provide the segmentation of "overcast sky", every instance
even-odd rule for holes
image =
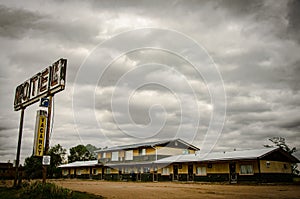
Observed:
[[[14,95],[16,87],[60,58],[66,58],[68,62],[66,89],[54,96],[54,121],[51,136],[50,145],[60,144],[68,149],[79,144],[91,144],[101,147],[165,139],[181,138],[205,150],[226,150],[260,148],[269,143],[268,138],[276,136],[284,137],[289,145],[300,149],[300,19],[300,2],[296,0],[292,1],[242,1],[238,0],[210,1],[44,1],[10,1],[0,1],[0,42],[1,46],[0,81],[0,162],[13,161],[16,157],[20,111],[14,111],[13,106]],[[22,144],[21,161],[32,154],[36,110],[40,109],[37,103],[26,108]]]

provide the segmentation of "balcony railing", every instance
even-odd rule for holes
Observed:
[[[117,161],[112,161],[111,158],[102,158],[98,159],[98,162],[103,164],[112,163],[122,163],[139,162],[146,162],[144,161],[149,162],[154,161],[156,160],[156,156],[155,154],[153,155],[145,155],[133,156],[133,160],[125,160],[124,156],[123,158],[119,157]],[[169,157],[169,155],[157,155],[157,160],[160,159],[167,157]]]

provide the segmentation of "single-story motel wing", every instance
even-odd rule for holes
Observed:
[[[238,151],[236,150],[228,152],[212,152],[206,153],[201,151],[196,147],[180,139],[162,141],[134,144],[114,147],[98,150],[98,160],[88,161],[79,161],[59,166],[62,170],[63,177],[68,178],[85,178],[105,180],[140,181],[192,181],[215,182],[227,182],[234,183],[246,181],[247,182],[291,182],[293,177],[292,170],[292,164],[299,163],[297,158],[280,148],[266,148]]]

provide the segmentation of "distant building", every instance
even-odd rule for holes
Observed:
[[[0,179],[14,179],[15,170],[15,166],[14,168],[12,163],[0,163]]]
[[[96,151],[98,154],[98,159],[97,163],[94,161],[76,162],[65,165],[61,165],[63,176],[67,177],[86,178],[90,177],[91,178],[111,180],[135,180],[152,181],[153,177],[152,173],[157,173],[158,168],[154,166],[154,162],[160,159],[176,155],[185,154],[196,154],[194,153],[200,149],[180,139],[175,139],[173,140],[168,140],[152,142],[148,142],[128,145],[118,146],[108,148]]]
[[[62,168],[62,174],[64,177],[73,178],[89,178],[93,176],[91,175],[97,176],[98,174],[97,170],[99,169],[97,168],[102,168],[103,166],[98,164],[98,160],[93,160],[91,161],[78,161],[67,164],[60,165],[59,167]]]
[[[282,181],[286,182],[292,180],[292,173],[291,164],[300,162],[298,159],[280,148],[268,148],[249,150],[226,152],[221,152],[201,153],[198,148],[180,139],[159,141],[112,147],[96,151],[98,154],[98,161],[86,161],[76,162],[60,166],[64,177],[77,178],[87,178],[111,180],[154,181],[218,181],[234,183],[245,181],[264,182],[277,182]]]

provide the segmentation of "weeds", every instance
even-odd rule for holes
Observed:
[[[81,192],[75,191],[60,187],[53,183],[48,183],[44,184],[38,181],[32,183],[24,182],[23,181],[21,188],[15,188],[6,186],[4,187],[0,187],[0,199],[102,199],[103,197]]]
[[[20,195],[20,198],[25,199],[38,199],[36,198],[43,199],[58,199],[56,198],[65,199],[71,199],[72,197],[72,191],[68,189],[63,188],[51,183],[42,184],[42,183],[37,181],[31,184],[32,185],[26,184],[24,185],[22,191]]]

